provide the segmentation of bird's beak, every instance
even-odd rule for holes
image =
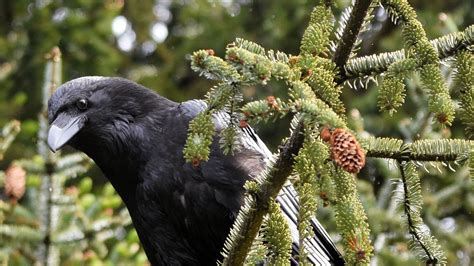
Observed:
[[[51,124],[48,135],[48,145],[50,149],[54,152],[60,149],[65,145],[77,134],[84,125],[86,121],[86,116],[84,115],[73,116],[63,113],[58,116],[55,121]]]

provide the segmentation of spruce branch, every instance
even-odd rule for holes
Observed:
[[[425,86],[428,99],[428,108],[435,116],[438,123],[442,125],[451,125],[454,118],[454,104],[450,97],[446,83],[442,77],[441,71],[439,67],[439,56],[434,46],[429,42],[421,22],[417,20],[417,15],[415,11],[406,0],[385,0],[381,2],[387,10],[389,14],[396,23],[400,22],[402,29],[402,35],[407,57],[414,59],[419,70],[421,83]]]
[[[361,141],[363,147],[366,151],[366,156],[379,158],[394,159],[400,161],[434,161],[445,162],[452,161],[458,163],[462,163],[466,161],[470,158],[469,152],[470,153],[474,146],[474,142],[472,141],[460,139],[447,139],[425,140],[421,140],[410,143],[404,143],[400,140],[396,139],[370,137]]]
[[[8,122],[1,130],[0,133],[0,162],[3,158],[3,153],[8,149],[15,138],[20,131],[21,125],[19,121],[15,120]]]
[[[271,77],[272,65],[270,60],[266,56],[259,53],[255,53],[246,49],[235,46],[229,45],[226,50],[226,60],[239,72],[242,77],[240,81],[246,85],[258,84],[259,83],[265,85]]]
[[[266,100],[259,100],[250,102],[244,105],[241,110],[244,115],[246,120],[250,121],[254,121],[258,122],[272,120],[283,117],[290,112],[290,107],[288,103],[283,102],[280,98],[276,98],[272,96],[268,96]]]
[[[300,55],[291,57],[281,52],[267,51],[255,43],[238,38],[227,46],[225,60],[216,57],[211,50],[200,50],[193,55],[192,68],[209,78],[222,81],[208,93],[208,108],[202,115],[207,116],[206,123],[196,123],[209,126],[202,130],[190,128],[187,151],[195,149],[194,155],[199,154],[205,161],[210,141],[192,141],[192,137],[200,134],[211,141],[210,112],[217,114],[223,111],[242,111],[244,118],[240,122],[239,127],[246,127],[249,120],[266,120],[291,113],[300,121],[292,124],[292,133],[265,171],[253,181],[246,184],[247,194],[238,216],[226,240],[224,250],[224,265],[241,265],[246,261],[251,247],[259,244],[255,239],[274,199],[293,169],[293,155],[298,154],[303,142],[302,132],[303,124],[306,129],[328,126],[345,130],[344,107],[339,98],[341,91],[335,80],[340,83],[358,75],[360,69],[356,69],[354,76],[344,75],[342,79],[336,79],[338,63],[322,57],[326,53],[332,28],[332,14],[328,4],[317,6],[312,13],[310,23],[303,36]],[[389,69],[388,80],[379,99],[383,108],[393,112],[403,102],[404,90],[402,80],[410,71],[419,70],[423,82],[428,89],[430,111],[435,112],[440,123],[449,124],[452,119],[452,103],[439,70],[438,59],[451,55],[458,50],[467,49],[467,44],[473,41],[472,26],[461,33],[444,36],[433,43],[437,50],[429,42],[420,23],[416,19],[416,14],[406,1],[386,1],[392,16],[403,22],[403,35],[407,50],[373,56],[366,60],[362,59],[348,60],[350,54],[361,25],[367,22],[367,16],[359,16],[348,22],[333,58],[343,59],[338,66],[346,72],[354,60],[366,65],[356,66],[369,71],[366,75],[381,73]],[[304,238],[309,236],[306,222],[316,205],[314,199],[308,196],[318,190],[330,194],[330,202],[335,204],[337,225],[342,233],[348,261],[354,263],[368,263],[373,249],[369,239],[370,233],[365,212],[357,193],[355,177],[347,173],[330,168],[319,172],[322,181],[315,188],[308,178],[297,187],[300,203],[306,207],[300,208],[299,220],[301,255],[300,262],[305,261]],[[463,161],[469,157],[472,165],[472,143],[459,140],[431,140],[405,144],[400,140],[374,139],[365,141],[367,156],[393,158],[399,161]],[[248,103],[243,108],[237,108],[241,101],[234,99],[244,86],[260,84],[265,85],[272,77],[286,82],[290,99],[286,101],[273,97]],[[231,115],[231,129],[220,134],[228,145],[235,137],[235,117]],[[357,1],[356,5],[365,9],[364,14],[370,9],[370,1]],[[273,248],[281,250],[278,245],[284,242],[279,234],[275,237],[278,241],[267,250],[271,253]],[[304,172],[308,164],[302,164],[297,174],[304,180]],[[356,27],[358,32],[350,31],[351,27]],[[334,182],[328,177],[332,173]],[[274,252],[274,258],[280,256]],[[353,9],[352,15],[358,11]]]
[[[265,218],[262,227],[262,231],[263,239],[269,244],[268,247],[269,254],[268,263],[270,265],[290,265],[291,251],[292,240],[291,236],[291,232],[287,223],[284,217],[280,208],[280,205],[273,200],[270,200],[269,205],[269,210],[268,214]]]
[[[391,158],[396,158],[407,157],[404,152],[402,148],[403,143],[402,139],[374,137],[373,136],[364,139],[360,139],[361,144],[364,150],[366,150],[366,157]]]
[[[341,101],[340,96],[342,91],[342,87],[335,84],[334,79],[336,66],[333,62],[319,57],[312,58],[312,74],[306,79],[306,84],[307,82],[316,94],[318,98],[322,100],[330,106],[339,116],[343,117],[345,114],[345,107],[343,102]]]
[[[309,24],[304,33],[301,42],[300,50],[301,50],[300,54],[304,56],[316,56],[324,54],[329,50],[329,40],[333,27],[333,14],[330,6],[324,5],[318,5],[312,11]]]
[[[191,57],[191,68],[207,78],[217,80],[222,80],[228,83],[234,82],[240,79],[240,76],[234,68],[227,63],[227,62],[216,56],[214,56],[214,50],[200,50],[193,53]]]
[[[367,12],[363,22],[357,38],[355,42],[354,43],[351,54],[349,55],[349,59],[353,58],[358,54],[356,53],[360,50],[363,39],[365,33],[370,30],[370,25],[372,21],[375,16],[375,12],[374,11],[379,5],[378,1],[372,1]]]
[[[240,149],[238,136],[239,132],[239,128],[238,127],[235,123],[231,122],[228,126],[220,132],[219,137],[220,137],[219,141],[220,147],[224,154],[226,154],[233,155],[235,151],[239,151]]]
[[[468,164],[469,166],[470,176],[471,180],[474,180],[474,143],[471,147],[471,149],[469,155],[469,160]]]
[[[343,70],[346,63],[352,51],[354,44],[357,39],[358,35],[370,6],[372,0],[356,0],[353,7],[352,11],[346,26],[341,37],[334,53],[333,60],[338,68],[341,70],[341,74],[343,74],[342,70]]]
[[[264,56],[265,56],[266,53],[264,48],[258,44],[241,38],[236,38],[236,39],[233,44],[229,45],[229,47],[233,47],[231,46],[235,45],[250,52]]]
[[[321,5],[314,8],[309,24],[303,36],[301,43],[301,53],[294,61],[294,67],[299,68],[299,80],[306,82],[311,88],[317,96],[320,99],[335,111],[338,115],[343,117],[345,113],[345,109],[344,105],[340,99],[341,88],[334,83],[334,76],[338,73],[336,64],[332,61],[326,58],[319,56],[326,54],[330,46],[330,42],[329,37],[333,29],[333,16],[330,7]],[[292,80],[293,83],[298,80]]]
[[[233,85],[228,83],[228,82],[223,81],[218,84],[214,86],[210,89],[206,95],[206,101],[208,105],[208,109],[211,110],[215,109],[219,110],[225,108],[228,102],[228,100],[233,94],[234,87]]]
[[[39,116],[39,120],[40,128],[38,134],[38,152],[42,158],[45,164],[45,171],[42,176],[41,181],[38,214],[40,218],[40,232],[44,237],[37,251],[37,255],[42,264],[45,265],[52,263],[56,264],[59,258],[58,249],[51,244],[51,238],[57,224],[57,207],[52,204],[52,200],[59,192],[59,185],[53,176],[54,172],[54,156],[49,150],[47,146],[48,121],[47,114],[48,99],[55,89],[61,82],[62,71],[61,68],[61,53],[58,47],[54,47],[48,55],[48,61],[46,65],[45,76],[43,87],[43,104],[42,111]]]
[[[342,118],[337,115],[325,102],[318,98],[316,96],[311,87],[306,83],[301,81],[297,81],[290,84],[289,94],[291,98],[291,104],[295,110],[297,112],[301,113],[303,119],[307,124],[330,125],[333,127],[344,128],[346,127],[345,122]]]
[[[369,78],[367,77],[380,74],[386,71],[390,65],[399,60],[405,59],[405,49],[401,49],[393,52],[388,52],[350,59],[344,67],[344,74],[336,79],[336,83],[339,84],[353,79],[362,78]],[[430,41],[430,43],[437,49],[439,59],[444,59],[454,55],[458,51],[467,50],[469,46],[474,44],[474,25],[471,25],[461,32],[452,33]]]
[[[422,255],[426,261],[426,265],[434,265],[439,264],[444,265],[446,262],[446,258],[436,239],[430,234],[430,231],[423,222],[421,215],[422,205],[423,204],[422,200],[420,179],[417,173],[413,162],[403,162],[399,161],[398,163],[401,174],[401,178],[403,185],[403,198],[400,203],[402,205],[405,215],[408,229],[416,248],[420,249]]]
[[[345,258],[350,265],[364,265],[369,263],[372,255],[373,249],[370,238],[370,231],[366,213],[365,212],[361,201],[357,193],[356,182],[355,176],[337,168],[333,170],[333,180],[335,184],[336,202],[335,207],[335,216],[337,228],[341,233],[343,240],[345,253]]]
[[[265,51],[262,47],[254,43],[238,39],[227,46],[225,62],[215,58],[208,60],[213,55],[208,52],[202,51],[196,56],[193,69],[209,77],[221,80],[222,84],[214,87],[208,95],[208,99],[214,99],[213,110],[216,114],[222,110],[226,110],[227,102],[232,102],[229,86],[239,89],[243,86],[263,84],[273,76],[277,79],[283,79],[288,84],[290,100],[286,103],[274,97],[248,103],[242,108],[245,119],[244,127],[249,119],[264,119],[291,112],[296,115],[291,127],[292,131],[288,140],[283,143],[277,156],[267,168],[255,180],[246,184],[247,194],[244,199],[244,203],[234,224],[226,240],[223,253],[224,257],[223,265],[240,265],[245,262],[250,248],[255,243],[254,239],[260,230],[264,217],[269,212],[269,206],[293,170],[293,155],[298,153],[303,143],[302,128],[326,125],[338,128],[346,128],[345,121],[332,109],[340,105],[337,101],[341,90],[333,83],[336,68],[334,63],[317,55],[326,53],[329,42],[329,34],[332,30],[332,15],[329,6],[316,6],[312,13],[310,23],[303,37],[300,56],[290,57],[281,52]],[[346,244],[356,246],[358,261],[367,261],[372,249],[368,237],[368,229],[363,208],[356,202],[357,194],[340,204],[346,208],[358,207],[358,211],[351,214],[359,217],[350,220],[359,221],[355,227],[361,228],[348,235],[350,239]],[[300,199],[315,207],[314,200],[309,200],[310,194],[314,195],[318,187],[313,187],[309,181],[300,188]],[[233,80],[226,78],[225,75],[215,73],[236,73],[240,76]],[[302,220],[300,229],[304,240],[307,231]],[[188,137],[197,134],[199,130],[190,130]],[[311,77],[314,70],[325,75]],[[311,215],[307,213],[300,213],[300,217],[304,218]],[[219,69],[233,67],[235,71]],[[337,108],[341,113],[342,108]],[[323,100],[319,99],[322,94]]]
[[[57,245],[62,245],[69,244],[82,241],[84,240],[91,241],[97,238],[100,233],[104,232],[129,225],[131,222],[130,218],[126,219],[128,218],[121,216],[111,218],[109,219],[96,221],[91,225],[87,228],[83,229],[70,229],[65,231],[59,232],[51,239],[52,244]]]
[[[305,141],[303,145],[295,159],[294,171],[299,178],[295,184],[295,189],[298,195],[299,203],[298,221],[299,241],[299,250],[298,263],[305,265],[307,256],[307,252],[305,249],[305,241],[309,238],[315,236],[311,226],[311,220],[315,215],[317,208],[317,199],[315,195],[318,195],[320,184],[316,177],[324,171],[323,167],[325,162],[329,157],[329,150],[327,146],[319,140],[316,139],[315,136],[306,132]]]
[[[0,224],[0,239],[2,242],[6,242],[14,240],[18,242],[24,243],[35,242],[33,243],[39,242],[43,240],[43,235],[39,232],[37,228],[33,228],[29,226],[23,225]]]
[[[464,125],[466,134],[469,139],[474,139],[474,56],[472,52],[468,51],[462,51],[457,54],[455,64],[455,74],[454,79],[456,84],[458,88],[456,88],[460,95],[460,107],[459,114],[461,121]]]
[[[202,160],[207,161],[209,157],[210,151],[210,146],[212,142],[215,131],[214,125],[212,120],[212,116],[211,112],[202,112],[190,122],[188,132],[188,137],[186,141],[185,147],[183,151],[184,157],[187,162],[191,162],[194,166],[198,166]]]
[[[276,197],[291,173],[294,160],[294,155],[298,153],[303,144],[304,139],[303,130],[303,126],[299,121],[292,131],[289,138],[280,145],[279,153],[273,164],[257,178],[259,184],[256,190],[252,191],[245,197],[243,205],[227,239],[226,238],[223,265],[242,265],[244,262],[263,221],[264,216],[268,213],[270,202]]]
[[[264,261],[267,256],[268,250],[267,246],[264,244],[261,235],[258,235],[254,241],[246,259],[244,265],[257,265],[263,261]]]
[[[408,58],[397,61],[390,65],[387,71],[383,81],[382,85],[379,90],[378,101],[378,105],[382,111],[388,111],[391,115],[399,107],[404,103],[405,95],[405,89],[404,80],[411,72],[415,70],[416,66],[416,62],[412,58]]]
[[[465,162],[469,157],[469,152],[473,149],[474,145],[474,141],[465,140],[461,139],[439,139],[437,140],[421,140],[413,142],[409,147],[411,151],[410,159],[414,161],[454,161],[460,163]]]

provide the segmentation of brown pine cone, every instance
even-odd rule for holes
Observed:
[[[20,199],[21,199],[25,192],[26,186],[26,173],[22,167],[17,165],[13,164],[6,170],[5,175],[5,194],[15,203]]]
[[[322,140],[329,141],[331,149],[331,155],[335,162],[342,168],[346,171],[352,173],[357,173],[364,167],[365,163],[365,155],[360,145],[352,134],[341,128],[336,128],[332,133],[328,134],[328,129],[324,128],[321,133]]]

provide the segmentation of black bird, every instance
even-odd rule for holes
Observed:
[[[215,265],[217,260],[222,259],[220,253],[227,235],[239,211],[244,191],[243,184],[264,169],[270,152],[250,127],[242,131],[240,137],[243,148],[232,156],[223,154],[219,147],[217,136],[211,147],[210,159],[196,167],[184,161],[183,152],[189,121],[207,107],[203,101],[195,100],[179,103],[171,101],[140,85],[122,78],[92,77],[82,77],[68,82],[59,87],[49,100],[48,109],[50,128],[47,142],[53,152],[67,144],[85,153],[93,159],[110,181],[127,206],[143,247],[150,262],[154,265]],[[343,259],[330,238],[318,222],[314,220],[313,225],[316,236],[307,243],[310,261],[315,265],[343,264]],[[283,189],[278,200],[289,222],[294,241],[293,250],[295,255],[298,251],[298,237],[296,227],[296,216],[298,205],[294,189],[289,185]],[[225,128],[228,115],[222,112],[213,117],[217,132]]]

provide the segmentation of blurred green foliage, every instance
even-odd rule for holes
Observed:
[[[212,0],[181,1],[161,0],[126,1],[122,0],[62,0],[0,1],[0,127],[13,119],[21,120],[22,130],[0,163],[0,170],[6,170],[13,160],[29,159],[39,165],[36,146],[38,126],[37,117],[41,109],[42,87],[44,79],[45,56],[55,45],[61,49],[63,56],[63,81],[86,75],[122,76],[138,82],[177,102],[201,97],[214,83],[196,75],[190,68],[188,57],[194,50],[211,48],[222,57],[226,44],[239,37],[254,41],[267,48],[295,54],[299,53],[299,41],[307,24],[314,2],[303,0],[290,1]],[[425,200],[424,219],[447,252],[449,264],[470,265],[474,254],[474,227],[472,221],[474,201],[473,185],[463,170],[453,172],[428,165],[422,176],[422,192]],[[455,120],[451,128],[439,128],[433,124],[425,108],[427,100],[420,88],[420,81],[416,77],[407,81],[407,98],[402,108],[392,116],[379,113],[376,104],[377,91],[374,85],[357,91],[346,86],[343,90],[343,98],[351,127],[379,136],[397,137],[409,141],[422,138],[455,137],[465,138],[459,119]],[[390,178],[397,178],[391,166],[380,160],[369,160],[364,170],[359,176],[359,186],[368,215],[374,242],[384,235],[384,244],[377,254],[380,265],[404,265],[414,263],[414,258],[408,251],[406,233],[400,225],[400,211],[390,209],[390,201],[393,188]],[[124,212],[124,206],[96,168],[92,168],[85,176],[67,180],[65,191],[77,204],[75,210],[61,218],[65,221],[77,219],[89,225],[105,217],[110,221]],[[76,246],[64,247],[61,258],[65,265],[78,265],[82,260],[99,265],[113,265],[118,262],[143,264],[146,259],[138,244],[136,234],[129,223],[120,226],[102,238],[107,250],[85,241],[79,250]],[[460,30],[474,23],[474,2],[470,0],[409,1],[415,7],[429,39]],[[400,30],[390,22],[385,11],[379,8],[369,31],[365,32],[359,55],[363,55],[399,49],[403,47]],[[35,209],[35,198],[41,179],[35,171],[28,171],[26,194],[6,220],[17,223],[15,216],[35,224],[28,212]],[[275,124],[263,125],[259,128],[259,134],[273,149],[287,133],[288,121],[283,119]],[[246,88],[246,99],[257,99],[267,95],[284,96],[286,88],[281,84],[271,82],[270,86]],[[7,240],[0,238],[1,253],[12,254],[10,262],[14,264],[28,262],[32,250],[22,250],[15,244],[5,245]],[[318,217],[329,230],[336,233],[330,210],[320,208]],[[350,0],[338,0],[335,12],[337,17]],[[450,70],[445,67],[443,75],[450,76]]]

